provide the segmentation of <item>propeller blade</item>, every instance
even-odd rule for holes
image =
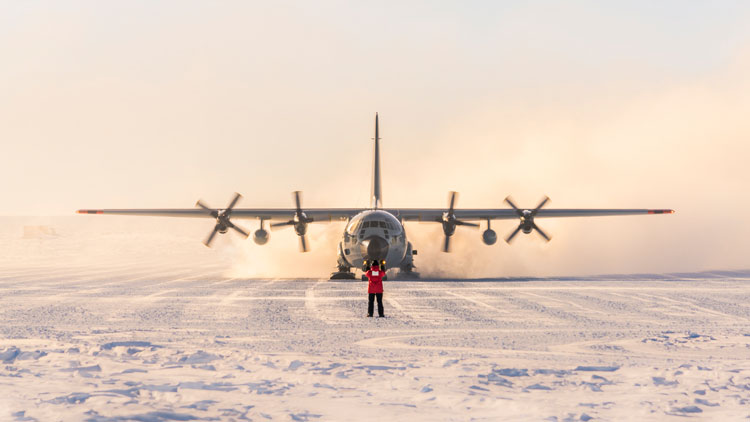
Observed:
[[[550,198],[546,196],[544,198],[533,211],[534,216],[542,207],[543,207],[549,202]]]
[[[453,191],[452,191],[448,194],[450,195],[449,204],[449,213],[452,214],[453,214],[455,204],[457,195],[457,192]]]
[[[450,252],[450,236],[445,236],[444,239],[443,252],[447,253]]]
[[[217,224],[209,235],[205,240],[204,242],[203,242],[205,246],[210,247],[213,240],[216,234],[219,230],[219,225]]]
[[[230,203],[227,208],[227,210],[231,210],[237,203],[242,197],[242,195],[236,192],[234,197]]]
[[[248,234],[245,230],[238,226],[232,223],[229,227],[233,229],[242,235],[246,238],[249,237],[249,232]]]
[[[520,214],[521,212],[519,208],[515,205],[510,196],[509,196],[505,198],[505,202],[509,204],[516,212]]]
[[[308,251],[307,244],[306,236],[304,235],[300,236],[299,235],[300,241],[300,251],[304,253]]]
[[[270,228],[275,230],[276,229],[282,228],[287,226],[291,226],[295,224],[296,223],[292,220],[289,220],[291,221],[272,223],[270,224]]]
[[[534,223],[532,227],[535,230],[548,242],[552,239]]]
[[[301,207],[301,200],[300,196],[301,192],[299,191],[294,191],[293,194],[295,202],[297,214],[302,212]]]
[[[513,239],[518,233],[522,228],[522,225],[520,225],[505,239],[506,243],[510,244]]]
[[[455,222],[456,225],[472,227],[479,227],[479,224],[465,221],[457,220]]]
[[[195,205],[197,205],[196,206],[208,211],[213,212],[214,210],[206,205],[200,200],[198,200]]]

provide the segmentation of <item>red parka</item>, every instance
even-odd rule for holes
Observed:
[[[385,273],[378,267],[374,266],[365,273],[368,279],[368,293],[383,293],[383,288],[382,279]]]

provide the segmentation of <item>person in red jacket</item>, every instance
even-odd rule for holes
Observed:
[[[380,318],[384,317],[383,296],[383,286],[382,281],[384,274],[383,268],[382,270],[377,260],[373,260],[371,268],[366,273],[368,280],[368,317],[373,317],[374,299],[377,298],[378,306],[378,312]]]

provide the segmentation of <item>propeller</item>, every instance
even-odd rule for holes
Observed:
[[[226,209],[212,209],[200,200],[196,201],[196,206],[206,210],[210,215],[216,219],[216,224],[214,228],[203,242],[207,247],[210,247],[216,234],[219,233],[225,233],[230,228],[236,231],[246,238],[250,235],[245,230],[231,222],[230,218],[232,210],[242,196],[236,192],[234,197]]]
[[[444,236],[443,252],[450,252],[450,238],[455,232],[457,226],[479,227],[479,224],[463,221],[456,218],[454,211],[458,193],[452,190],[449,194],[449,209],[440,217],[435,221],[442,223],[445,237]]]
[[[270,227],[274,229],[282,228],[288,226],[293,226],[300,239],[300,252],[308,252],[306,233],[307,229],[307,224],[314,222],[312,218],[306,216],[301,207],[301,191],[293,191],[293,197],[295,202],[296,208],[294,217],[290,221],[276,223],[272,223]]]
[[[520,220],[518,227],[505,239],[507,243],[511,243],[511,242],[521,229],[525,234],[529,234],[533,230],[537,231],[548,243],[552,238],[549,236],[535,224],[534,219],[539,210],[547,204],[550,200],[546,195],[534,210],[525,209],[520,209],[515,205],[510,196],[505,198],[505,202],[509,204],[517,214]]]

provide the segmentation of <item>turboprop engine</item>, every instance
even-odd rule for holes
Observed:
[[[506,238],[506,242],[510,243],[520,230],[525,234],[529,234],[533,231],[537,231],[548,243],[551,239],[549,236],[535,224],[534,219],[539,210],[549,202],[549,198],[545,196],[535,209],[519,209],[513,202],[510,197],[506,197],[505,201],[511,206],[518,216],[520,221],[518,227]]]
[[[442,217],[438,217],[435,221],[442,224],[444,233],[444,237],[443,252],[450,252],[450,238],[455,232],[457,226],[479,227],[479,225],[475,223],[459,220],[454,213],[456,200],[457,196],[457,192],[451,191],[449,194],[449,209],[443,213]]]
[[[204,242],[204,244],[209,248],[217,233],[224,234],[231,228],[246,238],[249,236],[245,230],[231,222],[230,218],[233,209],[241,197],[240,193],[235,193],[234,197],[226,209],[214,209],[209,207],[200,200],[196,202],[196,206],[204,209],[211,216],[217,221],[214,228]]]
[[[301,207],[301,193],[298,191],[293,192],[293,197],[296,207],[295,213],[292,219],[286,222],[272,223],[270,227],[273,229],[289,226],[293,227],[300,240],[300,252],[308,252],[306,236],[307,224],[314,222],[313,218],[308,217],[303,211]]]

